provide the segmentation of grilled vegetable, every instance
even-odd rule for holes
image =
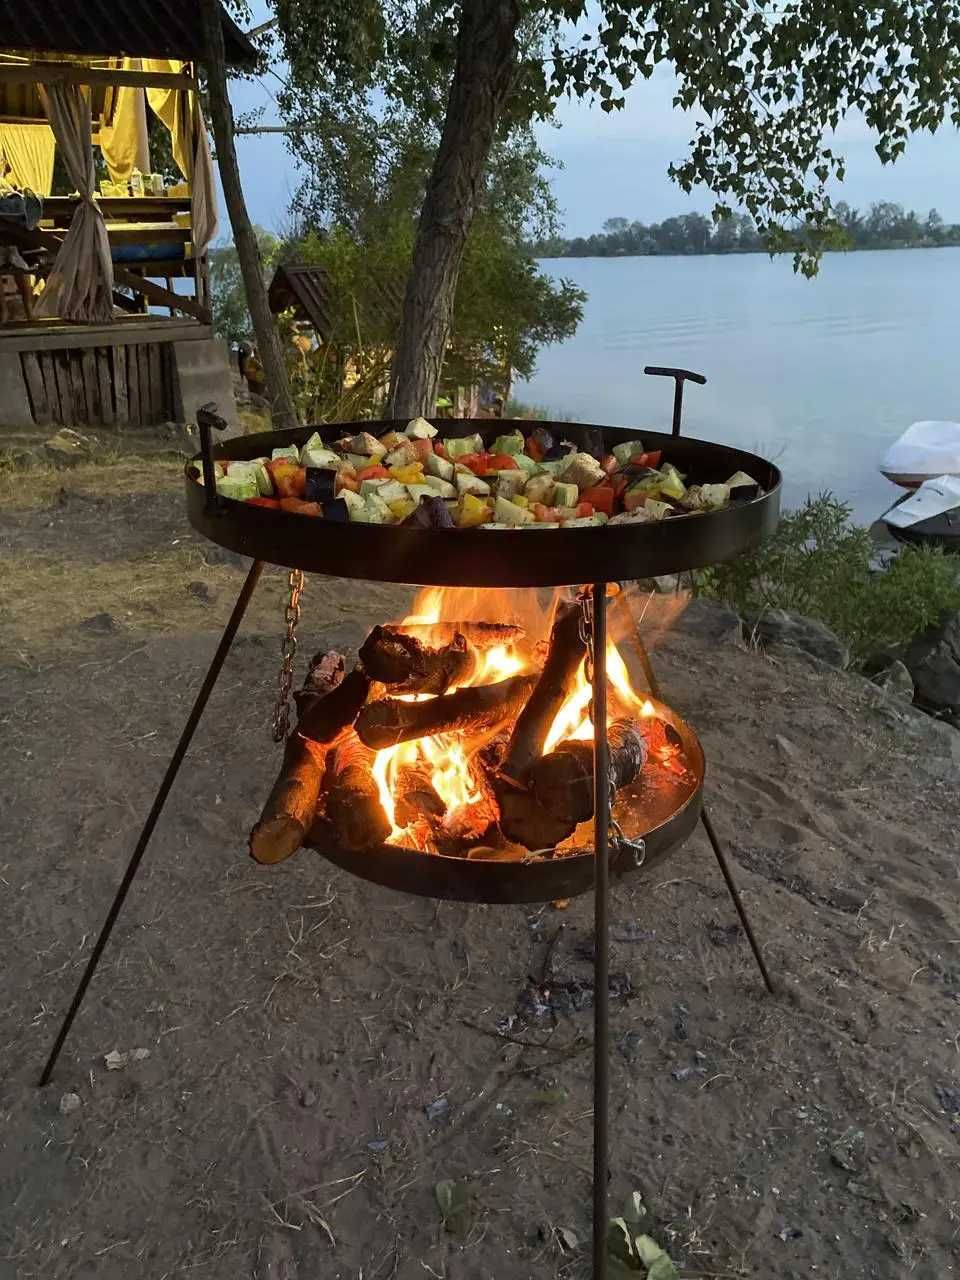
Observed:
[[[442,457],[434,451],[422,460],[425,473],[452,483],[455,471],[455,467],[453,463]]]
[[[433,439],[438,433],[437,428],[430,424],[427,420],[422,417],[417,417],[410,422],[406,428],[405,433],[408,437],[416,439],[429,440]]]
[[[534,518],[533,512],[522,506],[516,504],[502,497],[497,497],[494,506],[494,518],[496,522],[511,525],[519,525],[533,522]]]
[[[299,464],[301,456],[300,451],[296,446],[289,446],[287,447],[277,448],[272,451],[271,460],[277,460],[286,458],[291,460],[295,464]]]
[[[454,521],[443,500],[436,495],[421,498],[417,507],[403,522],[405,527],[427,529],[448,529],[454,527]]]
[[[454,461],[461,459],[464,455],[475,454],[483,452],[483,441],[479,434],[475,434],[461,438],[453,438],[445,441],[445,450],[447,458]]]
[[[492,447],[492,453],[515,455],[523,452],[526,443],[521,431],[516,431],[496,437]]]
[[[487,497],[490,493],[490,485],[484,480],[469,471],[456,471],[455,476],[455,485],[457,490],[461,495],[468,494]]]
[[[337,522],[348,522],[350,517],[346,502],[341,496],[323,505],[323,515],[324,519]]]
[[[629,461],[636,455],[642,455],[644,452],[644,446],[642,440],[636,439],[634,440],[620,443],[614,446],[612,450],[613,455],[621,466],[626,466]]]
[[[492,513],[491,506],[480,497],[470,492],[464,492],[458,505],[456,519],[457,527],[462,528],[475,527],[490,520]]]
[[[310,466],[305,468],[304,497],[307,501],[318,502],[322,504],[330,502],[334,499],[336,488],[337,473],[336,469],[326,468],[318,468]]]
[[[566,459],[566,465],[561,472],[559,478],[563,483],[575,485],[579,488],[589,488],[598,484],[604,479],[604,472],[599,462],[589,454],[584,452],[574,452]]]

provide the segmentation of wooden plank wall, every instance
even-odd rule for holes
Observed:
[[[117,346],[21,353],[21,365],[33,416],[38,425],[60,425],[74,427],[106,427],[117,429],[158,425],[174,417],[174,386],[173,349],[170,343],[140,343]]]

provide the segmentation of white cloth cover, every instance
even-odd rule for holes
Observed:
[[[915,423],[889,448],[880,465],[881,473],[901,483],[907,483],[912,479],[918,483],[924,479],[960,473],[960,423],[945,421],[921,421]]]

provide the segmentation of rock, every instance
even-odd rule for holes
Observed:
[[[896,662],[903,659],[903,651],[902,647],[891,645],[883,645],[871,652],[861,665],[861,672],[870,679],[888,669]]]
[[[945,722],[928,717],[925,725],[917,728],[917,734],[921,741],[922,747],[932,755],[939,758],[945,758],[960,767],[960,731]]]
[[[115,618],[109,612],[102,612],[84,619],[78,624],[80,628],[90,633],[103,635],[116,633],[120,628]]]
[[[885,669],[880,671],[872,677],[873,683],[891,695],[912,701],[915,693],[914,682],[909,670],[902,661],[896,660]]]
[[[697,597],[690,601],[677,623],[678,629],[685,633],[713,643],[734,643],[742,640],[742,620],[735,611],[715,601]]]
[[[845,668],[849,660],[849,650],[840,638],[822,623],[816,620],[777,609],[770,609],[748,622],[748,629],[765,648],[782,646],[798,649],[833,667]]]
[[[215,544],[211,544],[204,547],[202,552],[205,563],[209,566],[226,566],[238,568],[245,571],[249,568],[250,560],[231,550]]]
[[[186,589],[189,594],[204,603],[210,604],[216,601],[216,593],[203,581],[198,580],[189,582]]]
[[[61,1096],[59,1104],[59,1110],[65,1116],[71,1114],[80,1108],[81,1104],[81,1099],[78,1094],[72,1092],[68,1092]]]
[[[45,442],[45,448],[52,461],[57,465],[68,465],[88,459],[96,442],[94,438],[85,436],[69,428],[61,428],[56,434]]]
[[[904,662],[914,682],[917,701],[924,707],[960,714],[960,612],[942,614],[940,622],[913,640],[904,655]]]

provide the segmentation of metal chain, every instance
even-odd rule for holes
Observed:
[[[630,860],[636,870],[642,866],[646,855],[645,841],[641,838],[634,840],[626,837],[619,824],[612,815],[615,798],[615,789],[611,783],[610,792],[610,815],[608,828],[611,848],[614,852],[614,864],[625,858]],[[578,595],[578,602],[580,606],[579,635],[586,648],[585,669],[586,676],[592,687],[595,658],[593,616],[593,599],[590,589],[586,588]],[[591,716],[596,722],[591,709]]]
[[[291,569],[288,576],[289,599],[285,609],[286,630],[281,645],[282,660],[278,680],[278,695],[273,720],[273,740],[282,743],[289,733],[290,697],[293,681],[293,666],[297,650],[296,628],[301,616],[300,600],[304,587],[304,573],[298,569]]]

